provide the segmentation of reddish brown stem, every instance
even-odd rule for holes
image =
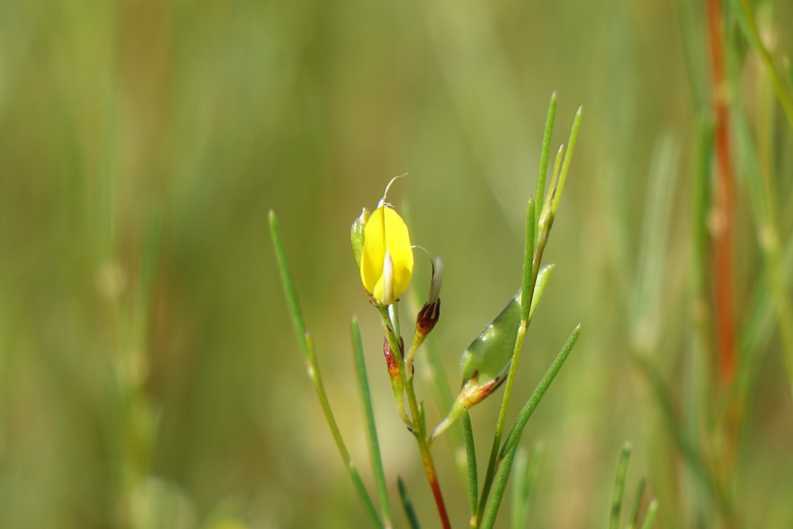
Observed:
[[[451,525],[448,516],[433,461],[426,443],[420,443],[422,460],[426,476],[432,491],[442,525],[444,529],[451,529]]]
[[[714,144],[717,174],[714,184],[713,205],[711,221],[712,249],[711,262],[715,311],[714,321],[719,370],[722,383],[726,386],[730,385],[734,378],[736,364],[734,299],[733,288],[733,264],[732,260],[734,231],[735,188],[730,143],[730,128],[725,71],[724,34],[721,0],[707,0],[708,29],[711,58],[711,73],[714,117],[715,117]]]

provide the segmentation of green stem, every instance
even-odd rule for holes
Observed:
[[[367,372],[360,329],[357,319],[353,318],[351,325],[351,333],[357,377],[367,425],[367,434],[372,470],[377,485],[381,506],[383,521],[386,529],[390,529],[392,525],[391,511],[381,454]]]
[[[290,314],[298,342],[305,356],[308,376],[315,389],[326,422],[330,430],[338,451],[343,463],[347,469],[356,491],[370,516],[375,527],[385,529],[372,500],[365,487],[359,473],[353,463],[336,421],[326,393],[312,340],[306,329],[295,288],[289,270],[288,263],[281,239],[278,221],[274,212],[270,210],[269,219],[271,235],[282,284]]]
[[[410,417],[408,417],[408,426],[416,439],[427,481],[431,489],[442,525],[444,529],[452,529],[448,516],[430,447],[426,432],[426,422],[417,400],[414,387],[414,377],[405,377],[404,355],[401,346],[401,340],[394,330],[386,308],[378,306],[378,311],[381,316],[387,339],[390,344],[399,364],[399,376],[404,385],[410,411]]]

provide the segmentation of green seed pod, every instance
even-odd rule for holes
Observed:
[[[511,358],[521,314],[521,307],[518,294],[510,300],[504,308],[468,347],[462,354],[462,374],[464,383],[473,378],[484,380],[490,380],[496,378],[508,365]]]
[[[480,334],[463,353],[461,361],[463,374],[462,387],[446,417],[437,425],[432,434],[431,441],[446,431],[461,417],[463,413],[494,393],[505,379],[509,368],[522,314],[519,291],[507,304],[499,314]],[[536,280],[529,316],[531,318],[543,295],[555,265],[548,265],[541,269]]]
[[[508,303],[495,319],[488,325],[463,353],[461,363],[462,367],[463,383],[475,376],[481,384],[494,379],[507,372],[514,348],[517,331],[521,316],[520,291]],[[553,270],[553,265],[549,265],[541,269],[538,275],[530,310],[530,317],[534,312],[544,292]]]

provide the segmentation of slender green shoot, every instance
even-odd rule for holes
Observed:
[[[545,189],[550,156],[551,143],[557,107],[557,96],[555,91],[551,96],[547,114],[542,146],[539,161],[538,174],[536,188],[534,195],[539,206],[535,207],[534,218],[535,225],[538,225],[542,207],[543,199],[545,195]]]
[[[274,211],[270,211],[269,216],[270,231],[283,288],[298,342],[306,358],[307,372],[319,400],[325,418],[343,463],[347,469],[356,491],[370,516],[375,527],[385,529],[373,502],[364,485],[361,477],[351,458],[338,426],[327,396],[310,334],[306,331],[304,322],[293,280],[289,271],[288,263],[281,239],[278,220]]]
[[[620,454],[617,467],[614,486],[612,496],[609,518],[609,529],[619,529],[622,506],[625,489],[625,484],[628,467],[632,449],[630,444],[626,443],[623,447]]]
[[[382,460],[372,401],[369,385],[360,327],[356,318],[352,318],[351,333],[357,378],[366,420],[367,432],[372,471],[377,487],[381,506],[383,523],[387,529],[392,527],[391,511]]]
[[[400,498],[407,519],[411,529],[421,529],[415,509],[409,496],[408,495],[405,485],[401,477],[398,477],[397,484]]]

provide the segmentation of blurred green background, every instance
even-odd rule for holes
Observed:
[[[361,527],[367,522],[328,434],[290,327],[267,231],[267,210],[275,208],[337,418],[367,483],[372,484],[347,326],[353,313],[361,319],[387,475],[405,477],[426,527],[437,523],[414,446],[395,413],[382,359],[379,320],[363,295],[349,248],[349,224],[363,205],[372,209],[392,175],[410,173],[391,190],[394,203],[409,203],[412,238],[445,260],[442,321],[429,341],[448,367],[450,385],[458,385],[458,356],[519,285],[523,210],[534,183],[547,101],[555,89],[560,101],[554,144],[564,142],[576,107],[583,103],[585,116],[569,183],[545,259],[558,265],[532,328],[512,403],[517,410],[574,324],[585,328],[577,349],[528,427],[525,443],[545,443],[531,527],[581,528],[604,525],[619,446],[627,439],[635,445],[629,485],[644,475],[661,504],[659,527],[712,527],[707,502],[664,426],[658,403],[630,357],[638,351],[650,358],[669,383],[676,409],[694,434],[704,420],[691,412],[697,397],[696,370],[707,364],[694,343],[691,192],[696,160],[697,89],[708,83],[704,7],[671,1],[361,1],[7,1],[0,3],[0,438],[0,526],[9,528],[202,527],[234,519],[252,528]],[[773,324],[753,352],[756,368],[737,460],[734,494],[749,527],[789,527],[793,517],[793,405]],[[749,176],[739,175],[736,263],[739,323],[750,318],[749,302],[762,281],[762,262],[744,189]],[[775,129],[782,235],[790,238],[791,135],[780,117]],[[454,524],[465,526],[465,494],[449,444],[437,443],[435,451]],[[769,20],[779,54],[793,52],[793,3],[777,2]],[[755,88],[765,73],[750,56],[733,70],[751,123]],[[473,411],[481,462],[486,456],[498,404],[492,398]],[[417,280],[423,293],[428,265],[419,254]],[[431,402],[432,388],[420,379],[418,393]],[[429,405],[431,424],[445,411]]]

